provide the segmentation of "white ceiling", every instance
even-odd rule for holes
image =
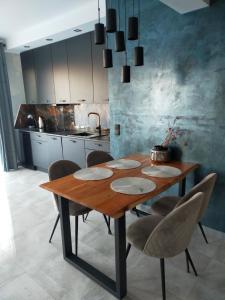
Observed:
[[[28,49],[23,47],[27,45],[32,49],[50,43],[46,38],[53,38],[53,42],[65,39],[77,35],[73,30],[77,28],[82,28],[82,33],[92,30],[97,18],[97,0],[0,0],[0,10],[1,14],[0,19],[0,39],[3,38],[6,42],[8,51],[18,53]],[[174,9],[180,13],[184,13],[207,6],[208,5],[201,0],[159,0]],[[103,21],[105,17],[105,0],[100,0],[100,3]]]
[[[183,14],[196,10],[207,7],[208,5],[202,0],[159,0],[163,3],[175,10],[181,14]]]

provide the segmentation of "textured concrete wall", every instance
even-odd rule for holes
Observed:
[[[218,0],[211,8],[207,8],[185,15],[180,15],[156,0],[142,0],[141,43],[145,48],[145,67],[132,67],[130,84],[120,84],[120,66],[124,61],[124,54],[114,53],[114,68],[110,70],[109,82],[110,98],[111,136],[112,153],[116,158],[133,152],[148,152],[153,145],[161,143],[165,137],[167,128],[174,124],[178,134],[177,140],[172,144],[182,150],[182,160],[199,162],[202,166],[199,174],[199,178],[210,171],[216,171],[219,176],[214,196],[204,217],[204,224],[225,232],[225,96],[225,41],[224,37],[225,19],[225,4],[224,0]],[[128,60],[132,64],[132,48],[137,42],[128,42]],[[114,127],[116,123],[121,124],[121,136],[114,136]],[[113,36],[111,36],[109,45],[113,47]],[[188,183],[192,185],[192,176]],[[132,7],[130,2],[128,7]]]

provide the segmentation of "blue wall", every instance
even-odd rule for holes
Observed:
[[[145,67],[132,67],[130,84],[120,84],[120,67],[124,62],[124,54],[114,53],[114,68],[110,70],[109,75],[111,134],[112,153],[116,158],[135,152],[148,152],[153,145],[162,143],[168,127],[175,122],[175,126],[179,132],[179,136],[173,144],[181,149],[184,161],[191,161],[198,162],[202,165],[199,175],[199,179],[211,171],[216,171],[219,176],[215,193],[204,218],[203,223],[214,228],[225,231],[225,85],[225,1],[219,0],[210,8],[203,9],[186,15],[180,15],[157,0],[142,0],[141,43],[145,48]],[[132,50],[137,42],[128,42],[128,60],[132,65]],[[114,136],[114,124],[121,124],[121,136]],[[109,44],[114,48],[114,38],[111,34]],[[127,4],[132,7],[131,2]]]

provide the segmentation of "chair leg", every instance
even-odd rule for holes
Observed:
[[[76,257],[78,253],[78,226],[79,216],[75,216],[75,253]]]
[[[108,229],[108,234],[112,235],[111,228],[110,227],[110,223],[107,219],[106,215],[104,213],[103,216]]]
[[[166,300],[166,294],[165,279],[165,265],[164,258],[161,258],[160,261],[161,275],[162,291],[163,300]]]
[[[202,226],[201,222],[198,223],[198,224],[202,234],[206,243],[208,244],[208,241],[206,235]]]
[[[186,252],[185,253],[186,259],[187,273],[190,273],[190,269],[188,256]]]
[[[85,217],[85,222],[87,220],[89,213],[90,212],[88,212]]]
[[[58,214],[53,228],[49,241],[50,244],[52,239],[52,238],[54,234],[56,228],[60,217],[60,215]]]
[[[187,248],[185,251],[188,262],[189,261],[192,268],[196,277],[198,276],[198,274],[196,270],[193,262],[189,252]]]
[[[126,259],[128,257],[131,247],[131,245],[132,244],[128,243],[126,251]]]

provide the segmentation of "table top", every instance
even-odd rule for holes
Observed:
[[[128,210],[133,208],[139,204],[148,200],[166,190],[173,185],[181,181],[188,174],[198,168],[200,164],[194,163],[177,162],[161,163],[161,164],[175,167],[180,169],[182,173],[178,176],[170,178],[158,178],[145,175],[141,173],[141,168],[154,164],[150,159],[150,155],[135,154],[125,157],[126,158],[136,160],[141,162],[141,166],[135,169],[123,170],[113,169],[114,174],[110,178],[98,181],[85,181],[76,179],[73,175],[66,176],[59,179],[42,184],[40,187],[67,199],[80,204],[114,218],[119,218]],[[151,179],[156,185],[156,189],[146,194],[138,195],[127,195],[114,192],[110,187],[111,182],[122,177],[131,177],[129,176],[146,178]],[[97,166],[99,166],[108,168],[105,163]]]

